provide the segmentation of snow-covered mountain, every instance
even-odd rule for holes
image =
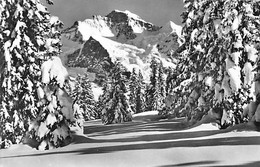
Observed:
[[[128,11],[124,11],[114,10],[106,16],[93,16],[93,18],[75,22],[72,26],[64,30],[63,33],[67,38],[82,44],[81,48],[76,50],[68,55],[67,65],[70,67],[75,67],[88,68],[88,70],[98,73],[101,66],[103,70],[108,70],[115,61],[119,61],[130,71],[134,68],[140,69],[144,73],[144,78],[148,79],[150,71],[149,66],[152,57],[156,57],[162,61],[165,67],[175,67],[176,60],[173,57],[175,51],[181,44],[181,26],[179,26],[170,21],[164,26],[160,27],[145,21],[135,14]]]

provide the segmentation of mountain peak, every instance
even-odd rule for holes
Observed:
[[[82,46],[73,53],[69,55],[67,64],[71,67],[77,67],[86,68],[96,74],[103,73],[102,71],[110,72],[109,71],[114,63],[118,61],[130,71],[134,68],[141,70],[146,80],[148,81],[150,73],[150,63],[152,56],[160,59],[165,67],[170,67],[174,68],[176,62],[174,57],[176,49],[179,45],[178,39],[181,32],[181,26],[179,26],[170,21],[165,26],[160,27],[145,21],[139,16],[128,11],[114,10],[105,16],[94,15],[92,19],[87,19],[83,21],[78,21],[71,27],[63,31],[67,38],[83,42]],[[101,79],[102,75],[100,75]]]
[[[114,10],[109,14],[113,13],[114,14],[124,14],[129,18],[136,19],[134,20],[139,20],[145,22],[147,21],[145,21],[139,16],[127,10],[123,11],[115,9],[116,10]]]
[[[125,42],[132,39],[136,38],[137,34],[141,34],[145,31],[152,32],[158,31],[161,27],[153,25],[153,24],[145,21],[138,16],[139,15],[134,14],[127,10],[126,11],[114,10],[106,16],[102,16],[96,15],[91,19],[87,19],[83,21],[78,21],[71,27],[66,29],[61,32],[67,36],[67,38],[74,40],[72,41],[84,41],[88,40],[90,36],[116,37],[115,38],[119,40],[117,41]]]

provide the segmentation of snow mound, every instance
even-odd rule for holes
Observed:
[[[159,112],[157,111],[148,111],[144,112],[136,114],[133,115],[132,118],[133,121],[153,121],[161,119],[162,116],[158,115]]]
[[[190,132],[205,131],[210,131],[219,130],[219,128],[215,125],[217,124],[208,123],[206,124],[202,124],[198,126],[194,127],[190,129],[184,130]]]
[[[15,145],[11,145],[7,150],[6,148],[6,151],[10,151],[18,153],[21,152],[33,151],[37,151],[37,150],[33,148],[28,145],[24,144],[13,144]]]
[[[149,116],[158,115],[159,112],[157,111],[146,111],[148,112],[137,113],[139,114],[134,114],[133,117],[144,116]]]

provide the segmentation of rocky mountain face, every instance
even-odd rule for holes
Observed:
[[[145,30],[153,32],[154,31],[156,31],[160,29],[161,28],[152,24],[153,23],[146,22],[140,18],[136,15],[131,13],[128,11],[123,12],[116,10],[114,11],[113,11],[105,17],[110,21],[112,29],[113,29],[116,37],[119,38],[127,40],[135,39],[137,37],[136,33],[141,33]]]
[[[90,71],[93,71],[100,66],[105,70],[107,70],[111,68],[111,64],[112,64],[109,54],[106,49],[104,49],[100,43],[96,40],[94,38],[90,37],[82,46],[82,49],[79,49],[77,50],[72,54],[68,56],[68,60],[67,65],[71,67],[80,67],[85,68],[83,67],[88,67]]]
[[[67,38],[82,44],[81,48],[76,50],[68,55],[67,65],[70,67],[79,67],[86,68],[90,71],[98,73],[102,70],[109,71],[115,61],[119,61],[130,71],[134,68],[140,69],[143,73],[145,77],[146,74],[149,79],[149,64],[152,57],[156,57],[162,61],[165,67],[175,68],[176,58],[174,58],[176,49],[181,45],[181,27],[169,21],[165,26],[161,27],[157,26],[145,21],[138,16],[128,11],[122,11],[114,10],[106,16],[93,16],[93,18],[75,22],[72,26],[64,30],[63,33]]]

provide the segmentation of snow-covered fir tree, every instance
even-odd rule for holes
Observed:
[[[99,86],[102,86],[102,94],[98,97],[98,101],[96,103],[96,111],[99,119],[101,118],[102,114],[102,110],[104,109],[106,101],[109,100],[109,92],[110,86],[111,80],[110,82],[109,74],[107,73],[105,73],[103,77],[105,79],[101,82],[103,83]]]
[[[158,61],[154,56],[151,61],[150,67],[151,69],[150,82],[150,86],[148,91],[149,93],[148,98],[146,102],[147,109],[145,110],[161,110],[163,107],[163,100],[165,92],[165,86],[164,88],[165,83],[162,81],[164,80],[163,77],[162,63],[158,63]],[[161,84],[163,85],[160,85]]]
[[[145,101],[144,94],[144,81],[143,76],[141,70],[139,70],[138,77],[137,87],[136,94],[136,113],[144,112],[145,110],[145,103],[144,99]]]
[[[157,60],[153,57],[150,64],[151,72],[150,79],[150,83],[149,96],[147,102],[147,109],[151,111],[152,110],[157,110],[159,107],[158,99],[160,94],[159,93],[159,86],[157,80],[158,82],[158,65]]]
[[[75,86],[71,93],[71,96],[74,101],[74,103],[75,107],[79,107],[79,111],[78,116],[83,115],[85,120],[92,120],[97,118],[98,116],[97,112],[96,111],[96,106],[92,89],[91,84],[89,80],[88,75],[85,73],[83,76],[79,75],[76,77]]]
[[[176,85],[175,82],[177,78],[177,74],[173,71],[175,70],[171,68],[169,68],[167,72],[167,78],[166,76],[165,86],[166,96],[173,93],[174,87]]]
[[[102,89],[103,93],[99,96],[98,101],[96,105],[96,110],[101,119],[102,119],[102,112],[106,105],[110,99],[110,86],[111,88],[110,82],[111,84],[110,78],[107,77],[106,79],[106,83],[105,81],[102,86],[104,87]],[[102,122],[104,122],[103,119]]]
[[[137,89],[138,84],[137,86],[137,84],[138,80],[136,70],[137,69],[133,68],[130,78],[129,89],[130,92],[129,97],[129,104],[133,112],[136,113],[136,105]]]
[[[150,106],[152,105],[149,104],[150,100],[150,84],[146,83],[144,86],[144,99],[145,105],[144,103],[145,111],[149,111],[150,110]]]
[[[111,71],[111,76],[107,79],[106,89],[103,94],[101,100],[103,103],[102,113],[101,118],[103,123],[105,124],[118,123],[130,121],[132,120],[131,110],[129,105],[129,101],[126,94],[127,92],[127,83],[126,76],[122,74],[127,70],[118,62],[117,62],[114,67]]]
[[[130,92],[129,97],[129,101],[131,108],[131,110],[135,113],[139,113],[144,111],[145,110],[144,105],[144,92],[143,94],[144,88],[144,81],[143,76],[141,71],[139,69],[139,73],[137,74],[135,69],[134,68],[131,74],[129,86],[129,90]]]
[[[1,102],[0,115],[1,147],[8,147],[9,144],[20,143],[25,136],[32,138],[38,141],[38,149],[47,149],[53,147],[58,147],[64,145],[64,140],[69,136],[68,117],[66,117],[67,107],[63,106],[58,93],[63,94],[62,88],[66,71],[63,68],[61,62],[56,59],[50,58],[60,53],[60,34],[58,30],[62,25],[58,18],[50,15],[45,6],[42,5],[39,0],[27,0],[7,1],[5,0],[0,2],[0,52],[2,65],[0,73],[1,75],[0,80],[1,86],[0,98]],[[58,62],[57,67],[65,71],[62,75],[58,76],[56,71],[51,69],[54,61]],[[53,3],[49,0],[47,0],[48,5]]]
[[[166,91],[165,86],[166,88],[166,83],[164,75],[164,70],[163,65],[161,60],[158,65],[159,66],[158,69],[158,79],[157,83],[158,81],[159,92],[160,96],[159,97],[161,109],[164,105],[164,99],[166,96]]]
[[[185,41],[182,53],[182,58],[178,65],[177,70],[179,70],[178,83],[180,83],[175,90],[181,92],[182,104],[185,104],[182,111],[186,111],[191,119],[195,120],[199,120],[203,115],[214,112],[216,108],[222,108],[222,117],[219,124],[223,127],[237,123],[242,121],[248,107],[254,105],[258,105],[255,95],[259,95],[259,89],[254,90],[259,86],[258,82],[254,81],[255,71],[258,56],[258,52],[256,46],[259,41],[259,6],[260,2],[255,0],[221,0],[217,1],[211,0],[184,0],[185,6],[185,10],[182,15],[184,24],[183,33]]]
[[[163,105],[163,106],[162,110],[159,111],[159,115],[163,115],[166,116],[170,114],[173,115],[177,116],[177,112],[173,112],[174,107],[173,106],[176,102],[176,95],[174,95],[173,91],[174,89],[176,77],[175,73],[172,71],[175,71],[171,68],[166,69],[167,76],[165,79],[164,74],[162,71],[163,70],[162,61],[159,70],[159,81],[161,89],[160,88],[161,93],[160,93],[163,98],[160,100],[164,100],[161,102]]]

